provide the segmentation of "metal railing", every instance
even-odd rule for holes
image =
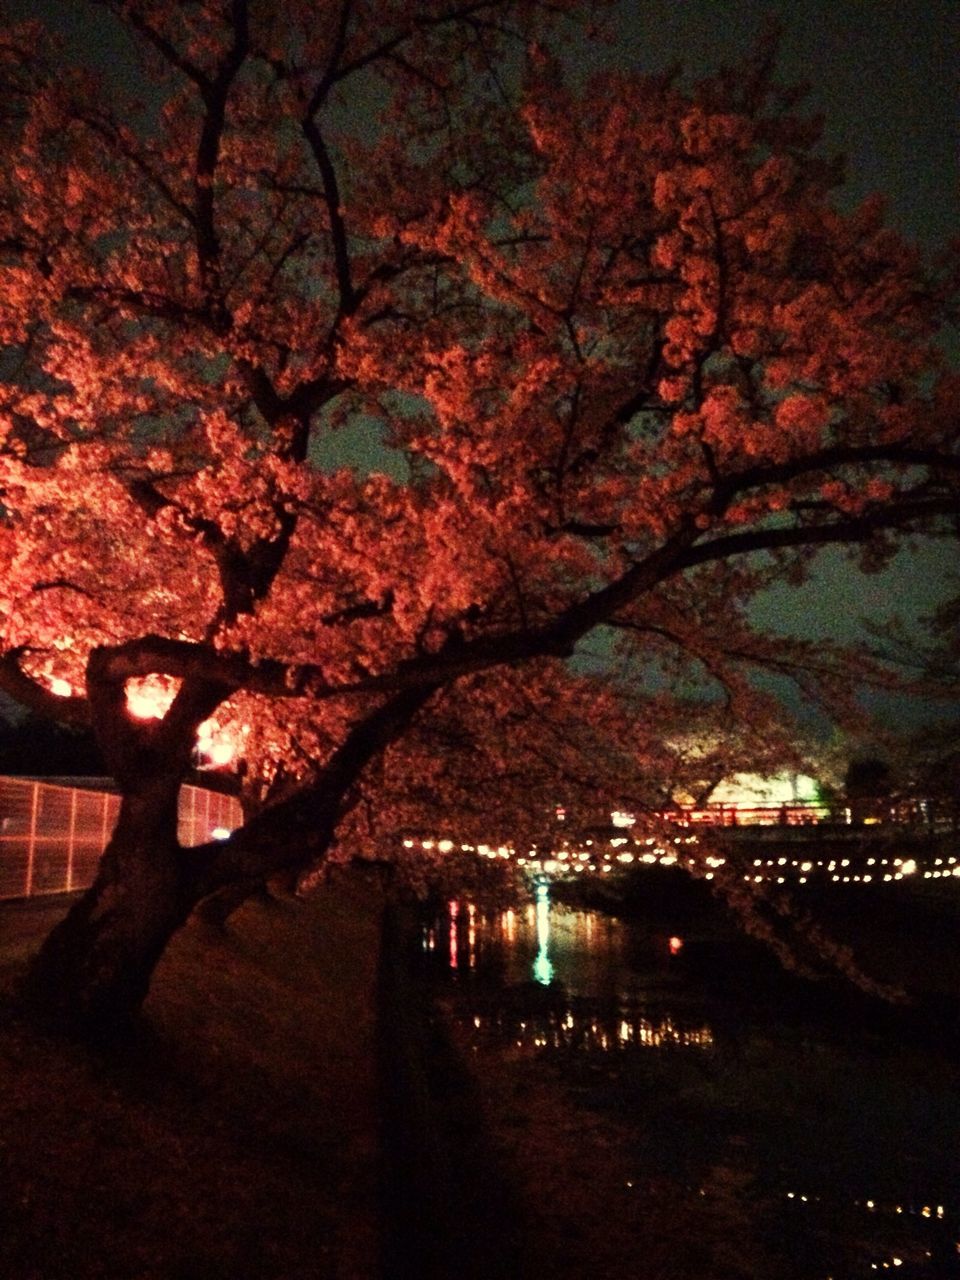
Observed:
[[[960,813],[958,798],[932,799],[919,796],[854,801],[838,805],[831,805],[810,801],[793,801],[785,803],[756,805],[711,803],[699,808],[683,807],[663,812],[663,817],[680,826],[709,826],[758,828],[823,826],[833,829],[846,826],[880,825],[935,830],[956,830]]]
[[[69,782],[0,776],[0,900],[74,891],[89,886],[116,823],[121,797],[109,789],[109,780],[97,779],[74,786]],[[240,825],[242,819],[240,806],[234,796],[186,785],[180,791],[178,836],[184,847],[201,844]]]

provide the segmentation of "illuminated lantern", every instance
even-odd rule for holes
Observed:
[[[215,719],[209,719],[200,725],[197,732],[196,749],[211,767],[223,767],[231,764],[240,753],[243,738],[245,738],[248,726],[242,726],[238,738],[237,734],[221,727]]]
[[[180,681],[171,677],[158,674],[152,674],[145,676],[128,679],[125,684],[126,707],[129,714],[138,719],[163,719],[172,704],[180,685]]]

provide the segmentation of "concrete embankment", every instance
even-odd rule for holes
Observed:
[[[521,1233],[518,1212],[499,1161],[490,1144],[475,1083],[416,972],[412,950],[414,926],[410,910],[394,903],[386,909],[381,957],[379,1015],[379,1071],[382,1114],[382,1275],[385,1280],[443,1280],[496,1276],[505,1280],[516,1275]]]

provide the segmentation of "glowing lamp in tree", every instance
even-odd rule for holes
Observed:
[[[164,719],[182,682],[159,674],[152,674],[144,677],[129,679],[125,685],[126,707],[129,715],[139,720]],[[236,733],[225,728],[215,719],[207,719],[197,729],[196,750],[203,763],[209,767],[226,767],[233,763],[238,756],[243,729]]]
[[[151,674],[146,676],[128,679],[125,684],[126,709],[130,716],[140,720],[163,719],[172,704],[180,684],[179,680],[159,674]]]
[[[209,767],[222,768],[233,764],[241,753],[242,739],[245,735],[246,725],[236,732],[221,726],[214,718],[201,723],[197,732],[196,749],[204,764]]]

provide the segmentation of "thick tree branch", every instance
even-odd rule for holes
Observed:
[[[381,693],[441,684],[495,667],[543,657],[568,657],[579,640],[662,582],[698,565],[761,551],[864,541],[884,529],[900,528],[959,510],[956,499],[931,499],[905,503],[819,524],[754,529],[697,542],[702,535],[691,518],[671,538],[609,583],[572,604],[546,625],[448,644],[441,651],[401,660],[392,670],[346,682],[330,682],[320,666],[265,659],[254,663],[245,655],[220,652],[209,646],[151,635],[114,648],[95,650],[98,667],[106,677],[118,681],[159,671],[175,676],[208,680],[232,691],[241,689],[276,697],[307,697],[320,700],[352,695]]]
[[[339,300],[339,311],[342,316],[354,311],[355,301],[348,235],[341,205],[341,200],[336,169],[319,127],[312,117],[306,116],[302,122],[302,128],[321,175],[330,230]]]
[[[208,296],[216,300],[215,305],[220,302],[220,243],[215,214],[215,178],[226,116],[226,106],[231,86],[247,55],[249,48],[247,0],[232,0],[231,13],[234,37],[232,46],[223,61],[214,80],[207,80],[200,86],[206,111],[196,154],[194,182],[195,221],[199,274]]]
[[[19,661],[28,650],[22,646],[0,656],[0,689],[21,706],[47,719],[73,727],[85,729],[91,726],[90,707],[85,697],[77,696],[62,697],[53,693],[23,671]]]
[[[436,692],[436,685],[427,684],[399,691],[359,719],[313,783],[278,804],[261,812],[227,840],[189,849],[183,856],[184,869],[197,897],[205,896],[228,884],[244,881],[255,882],[280,871],[301,869],[316,861],[328,848],[349,801],[349,796],[367,765],[401,735]]]
[[[219,683],[226,688],[283,697],[308,697],[320,700],[349,695],[389,692],[440,684],[499,665],[509,665],[541,657],[569,657],[577,641],[632,600],[675,572],[683,553],[698,536],[691,519],[671,540],[628,569],[622,576],[565,609],[553,622],[541,627],[449,643],[439,652],[401,660],[391,671],[348,682],[330,682],[318,665],[306,664],[293,665],[270,659],[253,662],[245,655],[220,652],[210,646],[152,635],[116,647],[95,649],[91,657],[102,678],[117,682],[155,672]]]
[[[317,84],[311,97],[306,113],[307,117],[312,119],[324,104],[339,72],[346,45],[348,32],[353,10],[352,0],[342,0],[337,23],[337,30],[326,69]]]
[[[683,553],[677,568],[682,570],[701,564],[730,559],[734,556],[776,549],[810,547],[837,544],[854,544],[866,541],[882,530],[903,530],[918,522],[928,526],[935,517],[955,515],[960,511],[960,497],[914,501],[900,504],[893,508],[879,507],[871,511],[814,525],[804,525],[752,530],[720,536],[700,543]]]
[[[864,445],[837,445],[779,463],[764,463],[722,477],[717,486],[717,493],[726,501],[749,490],[769,485],[781,485],[806,475],[829,471],[838,467],[886,463],[911,467],[924,467],[934,471],[960,472],[960,454],[929,448],[919,448],[901,442]]]

